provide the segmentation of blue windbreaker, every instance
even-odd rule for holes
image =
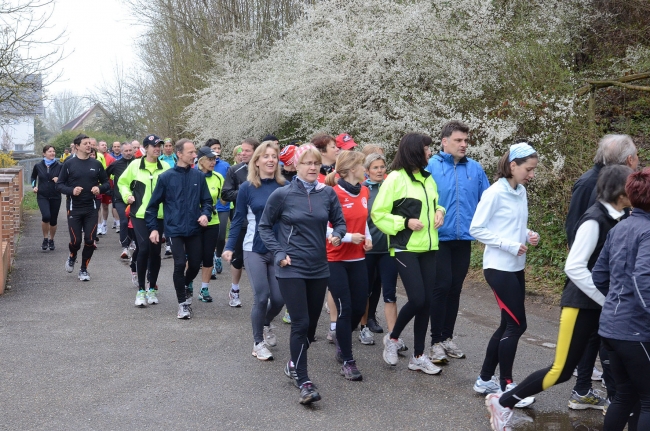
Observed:
[[[446,209],[446,214],[443,226],[438,231],[439,241],[464,240],[475,240],[469,233],[469,228],[477,206],[482,194],[491,185],[481,165],[472,159],[465,157],[455,164],[453,156],[444,152],[440,152],[430,158],[427,169],[432,175],[438,188],[439,200],[440,205]]]

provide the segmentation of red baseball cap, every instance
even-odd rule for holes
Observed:
[[[349,150],[353,148],[357,145],[349,134],[345,133],[341,133],[343,134],[338,135],[335,140],[336,142],[336,146],[342,150]]]
[[[290,165],[294,164],[294,155],[296,150],[296,146],[294,145],[289,145],[285,147],[284,147],[280,153],[279,160],[285,165]]]

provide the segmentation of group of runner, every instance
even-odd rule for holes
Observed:
[[[441,151],[432,156],[433,139],[426,134],[408,133],[401,139],[387,176],[387,163],[380,146],[366,145],[362,152],[349,134],[314,136],[309,143],[279,148],[277,139],[269,134],[262,142],[246,138],[235,150],[233,167],[221,159],[221,143],[213,138],[198,149],[191,140],[163,141],[153,134],[144,138],[138,160],[134,140],[109,154],[101,144],[97,153],[89,136],[78,135],[71,156],[62,164],[54,159],[54,148],[45,147],[43,164],[37,164],[32,177],[43,217],[43,250],[52,249],[61,193],[69,197],[66,207],[71,239],[65,269],[72,273],[84,237],[79,279],[89,281],[88,266],[94,249],[97,230],[105,226],[108,210],[98,226],[98,210],[113,181],[112,203],[119,219],[122,259],[131,258],[134,284],[138,287],[135,306],[158,304],[157,289],[163,238],[174,261],[173,281],[179,306],[177,318],[190,319],[194,279],[201,270],[200,300],[210,303],[209,280],[222,270],[221,258],[230,262],[232,279],[228,305],[240,308],[239,283],[244,265],[253,291],[251,318],[254,356],[261,360],[272,359],[277,340],[271,323],[285,305],[291,322],[290,359],[284,370],[300,390],[300,403],[309,404],[322,398],[308,374],[307,354],[326,295],[330,316],[328,338],[335,346],[341,375],[354,382],[363,378],[353,353],[352,332],[358,327],[361,344],[374,344],[374,333],[384,332],[375,315],[382,292],[387,331],[383,338],[382,358],[393,367],[399,363],[399,353],[409,350],[400,336],[412,319],[414,348],[407,367],[434,376],[449,359],[466,357],[453,338],[462,286],[469,269],[472,240],[485,244],[483,263],[485,279],[492,289],[501,313],[501,324],[488,342],[484,362],[473,388],[485,396],[493,430],[508,430],[513,407],[526,407],[534,402],[533,395],[570,378],[577,366],[578,378],[569,400],[569,408],[607,410],[606,429],[650,429],[650,396],[629,371],[633,362],[636,372],[650,378],[650,334],[646,304],[650,304],[643,223],[648,223],[650,171],[635,172],[638,162],[637,149],[628,135],[606,135],[599,144],[595,166],[575,183],[566,229],[571,248],[565,269],[568,276],[562,299],[562,314],[554,365],[531,375],[518,385],[513,380],[513,367],[519,339],[526,329],[524,268],[528,246],[537,246],[541,237],[528,227],[527,185],[534,177],[540,156],[528,141],[515,142],[500,159],[491,185],[481,164],[467,157],[470,128],[458,120],[443,125],[440,137]],[[604,398],[591,388],[591,379],[599,349],[608,393]],[[398,274],[408,299],[398,310],[396,292]],[[605,239],[623,229],[628,238],[617,242]],[[426,346],[426,333],[430,326],[431,340]],[[608,292],[610,282],[619,289]],[[231,221],[226,243],[227,219]]]

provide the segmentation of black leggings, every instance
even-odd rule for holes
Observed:
[[[554,361],[552,366],[537,371],[531,374],[512,390],[504,393],[500,400],[501,405],[512,408],[520,400],[543,391],[555,385],[565,382],[571,378],[574,369],[581,360],[593,333],[597,334],[601,309],[583,309],[563,307],[561,313]],[[587,392],[591,386],[590,382]]]
[[[90,207],[85,209],[74,209],[68,211],[68,223],[70,235],[70,241],[69,245],[70,257],[75,261],[78,252],[81,247],[82,235],[83,230],[83,246],[82,256],[81,269],[86,270],[94,251],[94,238],[96,234],[97,224],[97,209]]]
[[[61,204],[61,198],[48,198],[37,195],[37,203],[39,208],[42,215],[42,222],[47,223],[51,226],[56,226],[59,212]]]
[[[429,319],[429,313],[432,294],[435,281],[435,250],[421,253],[407,252],[399,252],[395,254],[396,265],[407,295],[408,300],[400,310],[393,330],[390,335],[392,339],[397,339],[407,324],[414,318],[414,356],[421,356],[424,352],[425,340]]]
[[[169,238],[174,262],[173,279],[177,300],[179,304],[186,301],[186,295],[185,288],[194,280],[200,269],[202,248],[201,234],[187,237],[173,237]]]
[[[377,306],[383,289],[383,298],[385,303],[392,303],[396,302],[396,287],[398,274],[395,259],[392,258],[389,253],[368,253],[365,260],[368,274],[369,291],[368,308],[368,318],[375,318]]]
[[[500,368],[500,377],[501,389],[505,390],[506,385],[512,382],[512,370],[517,349],[519,339],[527,327],[525,311],[525,280],[524,271],[510,272],[493,269],[484,269],[484,276],[494,293],[501,312],[501,323],[491,338],[488,344],[485,357],[480,375],[484,381],[491,380],[498,364]]]
[[[120,199],[113,199],[113,207],[117,212],[119,217],[120,223],[120,243],[123,248],[127,248],[130,244],[132,238],[129,234],[128,223],[128,219],[125,213],[126,208],[126,204]]]
[[[153,289],[156,286],[161,264],[161,244],[160,240],[157,244],[152,243],[149,237],[150,233],[146,225],[145,220],[135,217],[131,217],[131,221],[134,229],[138,249],[137,258],[137,269],[139,289],[144,290],[145,286],[147,269],[149,272],[149,282]],[[158,232],[163,233],[163,221],[158,218]]]
[[[221,257],[221,255],[225,247],[226,241],[226,236],[228,228],[228,222],[230,214],[230,211],[218,211],[219,223],[219,234],[218,239],[216,245],[216,249],[217,257]]]
[[[290,354],[296,370],[298,384],[301,385],[309,380],[307,369],[307,353],[310,343],[314,338],[323,303],[328,282],[328,278],[314,279],[278,278],[279,287],[291,319]]]
[[[352,330],[357,327],[366,310],[368,295],[368,287],[367,268],[364,260],[357,261],[347,261],[329,262],[330,275],[328,283],[328,287],[336,305],[338,313],[336,328],[336,340],[341,351],[341,356],[344,361],[349,361],[353,359],[352,350]]]
[[[210,225],[202,228],[202,232],[201,236],[202,240],[202,266],[205,268],[212,268],[214,264],[214,258],[213,260],[216,245],[220,234],[220,224]]]
[[[439,343],[453,337],[454,330],[458,312],[461,292],[464,280],[468,272],[471,253],[471,241],[460,240],[440,241],[438,252],[436,256],[436,280],[431,303],[430,315],[431,325],[431,344]]]
[[[622,431],[627,423],[629,431],[644,430],[650,430],[650,370],[650,342],[639,342],[618,340],[602,337],[604,347],[608,354],[613,379],[616,383],[616,394],[605,415],[603,431]]]

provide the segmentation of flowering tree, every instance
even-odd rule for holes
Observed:
[[[549,172],[561,170],[564,157],[552,140],[564,121],[574,114],[573,80],[567,59],[567,45],[588,21],[584,12],[589,0],[505,2],[489,0],[416,0],[407,2],[360,0],[340,1],[326,0],[306,9],[304,18],[262,58],[251,59],[237,50],[227,51],[218,60],[219,68],[186,111],[190,130],[201,138],[216,136],[234,146],[249,135],[258,136],[270,131],[287,130],[296,137],[308,137],[318,131],[351,132],[357,141],[378,143],[390,148],[406,131],[425,131],[435,136],[445,122],[451,119],[463,119],[471,125],[475,142],[471,150],[472,157],[491,163],[515,135],[526,135],[541,147]]]

